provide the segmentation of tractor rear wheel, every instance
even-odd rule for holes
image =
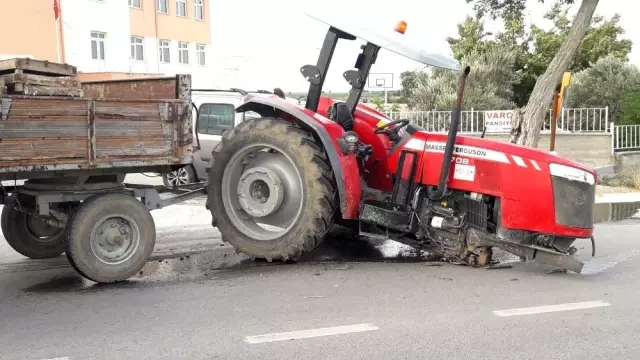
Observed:
[[[259,118],[244,122],[223,136],[222,140],[213,150],[209,173],[207,208],[212,212],[213,226],[218,227],[223,239],[245,254],[270,261],[277,260],[295,260],[304,252],[311,250],[321,243],[332,224],[338,202],[334,176],[323,146],[307,132],[290,122],[271,118]]]

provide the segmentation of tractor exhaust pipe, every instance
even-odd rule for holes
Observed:
[[[464,70],[460,77],[456,103],[456,106],[452,114],[450,129],[448,133],[448,137],[445,149],[438,188],[434,192],[433,190],[429,191],[429,198],[432,200],[441,200],[446,192],[447,184],[455,142],[461,117],[462,106],[467,77],[470,72],[470,68],[468,65]]]

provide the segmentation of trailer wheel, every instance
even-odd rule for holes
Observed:
[[[17,252],[26,257],[33,259],[44,259],[58,257],[65,251],[65,240],[66,234],[65,229],[55,227],[48,224],[39,217],[23,212],[12,206],[6,205],[3,208],[0,222],[3,235],[9,245]]]
[[[296,260],[303,252],[311,250],[321,243],[333,223],[338,202],[335,181],[332,170],[322,145],[307,132],[290,122],[271,118],[258,118],[244,122],[224,135],[222,140],[213,151],[209,172],[207,208],[212,212],[213,225],[218,227],[223,239],[231,244],[239,251],[253,257],[268,260]]]
[[[124,194],[116,194],[112,193],[94,196],[83,203],[73,217],[68,226],[68,234],[66,244],[66,253],[70,263],[79,273],[89,279],[99,283],[110,283],[125,280],[139,272],[146,263],[154,248],[156,234],[154,221],[148,209],[134,197]]]

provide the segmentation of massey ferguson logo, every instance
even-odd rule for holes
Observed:
[[[469,155],[481,157],[487,157],[487,151],[481,149],[467,148],[463,148],[458,146],[454,146],[454,153],[462,155]],[[440,152],[440,151],[444,152],[446,145],[427,143],[426,145],[426,149]]]

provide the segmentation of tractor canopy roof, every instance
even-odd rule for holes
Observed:
[[[408,43],[401,32],[390,29],[386,32],[370,29],[364,26],[356,24],[351,20],[347,18],[342,18],[334,12],[325,13],[315,12],[305,12],[306,15],[343,32],[370,43],[426,65],[451,70],[461,70],[460,62],[451,57],[441,54],[427,52],[417,48]]]

